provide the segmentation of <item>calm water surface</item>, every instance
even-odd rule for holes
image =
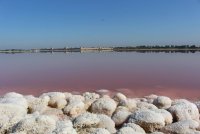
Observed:
[[[48,53],[44,54],[0,54],[0,94],[7,92],[14,91],[26,94],[31,94],[38,95],[43,92],[56,91],[76,91],[80,92],[87,91],[94,91],[100,89],[107,89],[115,92],[120,91],[130,96],[140,96],[147,95],[152,93],[172,96],[170,97],[200,98],[200,53],[189,54],[185,53],[175,53],[171,54],[163,53],[138,53],[134,52],[126,53],[117,53],[111,52],[109,53],[56,53],[52,54]]]

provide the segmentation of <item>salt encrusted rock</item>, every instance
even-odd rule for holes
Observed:
[[[137,109],[158,109],[155,105],[145,102],[137,102]]]
[[[65,95],[65,99],[68,100],[69,100],[70,97],[71,99],[72,95],[72,94],[68,92],[64,92],[63,94]]]
[[[113,98],[117,103],[118,101],[118,103],[122,101],[126,101],[127,98],[124,94],[120,93],[116,93]]]
[[[182,99],[178,100],[175,100],[172,104],[172,105],[168,110],[172,115],[175,121],[187,120],[191,119],[194,120],[199,121],[199,113],[198,109],[196,105],[186,100]]]
[[[39,97],[42,98],[46,96],[49,96],[50,98],[49,102],[48,103],[49,106],[54,108],[61,109],[65,107],[67,103],[66,98],[64,93],[58,92],[51,92],[47,93],[44,93]]]
[[[63,114],[63,111],[59,109],[48,107],[40,114],[50,116],[51,117],[55,120],[60,120],[69,119],[69,117]]]
[[[83,94],[85,106],[85,109],[88,109],[94,101],[95,101],[101,97],[98,95],[99,94],[86,92]]]
[[[191,130],[190,134],[200,134],[200,131],[192,130]]]
[[[174,123],[173,123],[162,128],[162,132],[166,133],[179,134],[193,134],[194,131],[197,127],[198,129],[199,123],[197,121],[191,120],[183,120],[185,121],[181,121]]]
[[[184,103],[188,103],[189,101],[185,99],[176,99],[172,101],[172,106],[177,104]]]
[[[118,130],[116,134],[145,134],[143,133],[137,132],[133,131],[135,130],[130,127],[122,127],[122,128]]]
[[[58,109],[62,109],[67,105],[67,101],[64,99],[59,99],[61,100],[57,100],[56,105],[57,110]]]
[[[92,103],[91,107],[91,111],[92,113],[103,114],[110,116],[112,116],[112,115],[115,110],[117,106],[115,101],[113,99],[106,97],[102,98],[101,98]]]
[[[152,132],[154,133],[149,133],[152,134],[165,134],[162,132]]]
[[[101,97],[104,95],[109,95],[110,91],[106,89],[101,89],[94,92],[98,93]]]
[[[19,98],[21,97],[22,99],[23,97],[23,95],[15,92],[11,92],[7,93],[2,97],[7,98],[17,98],[15,97]]]
[[[160,109],[168,109],[171,105],[172,102],[170,98],[165,96],[158,96],[155,100],[154,98],[153,104],[159,108]]]
[[[56,125],[56,121],[51,118],[47,116],[36,114],[31,114],[33,115],[29,115],[25,118],[20,121],[12,128],[12,132],[14,133],[19,132],[25,132],[27,134],[48,134],[53,133],[51,132],[55,129]]]
[[[110,98],[110,96],[108,95],[104,95],[100,98]]]
[[[93,102],[101,97],[99,95],[95,93],[85,92],[83,95],[83,96],[86,102],[87,101],[90,100],[88,101],[93,101]]]
[[[96,114],[89,113],[85,113],[83,114],[82,114],[75,118],[73,122],[73,126],[77,129],[80,130],[78,129],[84,128],[88,128],[97,127],[100,121],[99,116],[98,118]]]
[[[173,122],[173,118],[170,112],[167,111],[163,109],[153,109],[151,110],[157,113],[160,113],[163,117],[165,120],[165,125],[171,124]]]
[[[8,133],[11,134],[27,134],[24,132],[17,132],[15,133]]]
[[[128,108],[130,112],[134,112],[136,110],[137,106],[136,102],[137,103],[134,99],[126,99],[128,100],[121,101],[119,104],[119,106],[123,106]]]
[[[199,126],[196,130],[200,131],[200,125]],[[200,121],[198,121],[199,125],[200,123]]]
[[[154,94],[152,94],[148,96],[143,97],[146,98],[148,103],[153,103],[153,102],[158,96]]]
[[[85,100],[85,98],[83,96],[79,95],[74,95],[70,98],[71,100],[71,98],[80,100],[84,102]]]
[[[46,96],[42,98],[37,98],[31,95],[27,96],[25,96],[26,101],[27,99],[28,105],[28,112],[31,113],[37,112],[41,113],[46,110],[46,109],[48,105],[48,103],[50,99],[48,96]]]
[[[63,109],[64,114],[66,114],[72,117],[76,117],[82,113],[85,112],[85,105],[82,100],[75,97],[71,97],[68,102],[68,105],[64,107],[66,108]]]
[[[100,99],[98,94],[86,92],[82,95],[73,95],[69,93],[52,92],[43,94],[38,98],[31,95],[25,96],[12,92],[0,97],[0,133],[5,134],[7,133],[12,134],[77,134],[109,134],[113,133],[120,134],[145,134],[145,131],[154,134],[162,134],[167,133],[172,134],[200,134],[200,129],[199,122],[199,113],[198,109],[200,106],[200,102],[192,103],[186,100],[182,99],[175,100],[170,103],[171,99],[167,97],[154,95],[143,98],[129,98],[118,92],[112,99],[107,95],[103,95]],[[175,121],[180,121],[172,124],[172,114]],[[27,108],[29,109],[29,113],[33,113],[27,115]],[[73,120],[73,126],[71,121],[69,120]],[[120,130],[116,130],[115,126]],[[165,110],[166,108],[169,112]],[[89,111],[93,113],[88,113]],[[161,131],[163,132],[156,132]]]
[[[110,133],[115,133],[116,132],[115,125],[114,121],[108,116],[103,114],[100,114],[96,116],[100,119],[99,125],[98,123],[98,128],[103,128],[107,129]]]
[[[197,107],[200,113],[200,101],[198,101],[194,103]]]
[[[115,126],[120,126],[121,125],[128,120],[129,115],[131,115],[131,112],[129,112],[128,108],[121,106],[117,107],[117,108],[112,117],[112,119],[115,123]]]
[[[22,107],[25,109],[29,108],[28,107],[28,104],[25,98],[0,98],[0,103],[10,104],[14,104]]]
[[[28,107],[28,104],[26,99],[20,94],[13,92],[5,94],[1,99],[0,97],[0,103],[13,104],[23,107],[25,109],[29,108]]]
[[[69,120],[65,120],[63,121],[57,121],[55,130],[54,130],[52,134],[77,134],[76,130],[73,128],[73,125],[71,121]]]
[[[22,119],[24,118],[27,113],[27,110],[20,106],[15,104],[9,103],[0,103],[0,133],[3,134],[10,130],[13,125],[14,125]]]
[[[89,129],[89,134],[111,134],[109,131],[103,128],[93,128]]]
[[[145,134],[145,133],[144,129],[139,126],[139,125],[132,123],[125,123],[125,125],[124,123],[122,127],[130,127],[131,128],[136,132],[143,134]]]
[[[147,99],[145,98],[135,98],[133,99],[137,102],[145,102],[149,103]]]
[[[133,123],[137,124],[143,128],[146,132],[153,132],[160,129],[165,126],[165,120],[161,114],[159,113],[157,113],[151,110],[145,109],[141,109],[135,112],[131,115],[130,116],[129,120],[128,121],[129,123]]]

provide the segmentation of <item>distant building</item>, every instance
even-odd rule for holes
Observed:
[[[40,50],[38,49],[31,49],[31,52],[36,53],[40,52]]]

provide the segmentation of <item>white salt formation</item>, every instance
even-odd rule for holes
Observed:
[[[0,134],[200,134],[200,124],[199,118],[200,100],[196,102],[190,102],[189,100],[181,99],[177,99],[173,100],[165,96],[150,95],[142,98],[129,98],[121,93],[117,93],[112,97],[106,94],[91,93],[87,92],[80,95],[69,93],[53,92],[45,93],[38,97],[31,95],[24,95],[12,92],[0,97]]]

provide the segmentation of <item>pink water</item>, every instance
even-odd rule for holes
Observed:
[[[193,99],[194,98],[200,98],[200,53],[189,54],[187,53],[138,53],[134,52],[124,53],[118,53],[110,52],[108,53],[72,53],[64,54],[66,53],[42,54],[0,54],[0,94],[12,91],[20,92],[24,94],[30,94],[39,95],[40,93],[54,91],[76,91],[80,92],[87,91],[95,91],[101,89],[107,89],[113,92],[121,91],[129,96],[142,96],[154,93],[154,94],[167,95],[173,97],[181,97]]]

